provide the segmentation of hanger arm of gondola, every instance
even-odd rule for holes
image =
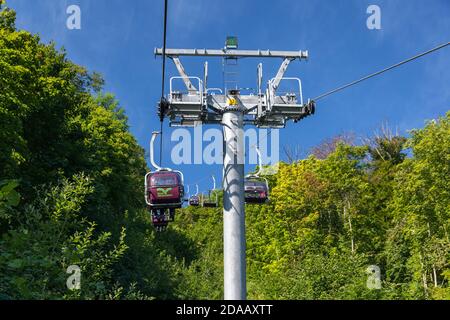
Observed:
[[[154,157],[154,143],[156,138],[160,133],[161,132],[154,131],[153,133],[152,131],[152,136],[150,142],[150,161],[151,165],[158,171],[162,169],[161,168],[158,164],[156,164]]]

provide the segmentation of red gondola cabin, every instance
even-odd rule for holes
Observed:
[[[189,205],[192,206],[199,206],[199,197],[194,195],[195,196],[190,197],[189,200]]]
[[[259,204],[264,203],[268,201],[268,194],[269,190],[268,189],[267,182],[263,181],[246,179],[245,182],[245,202]]]
[[[146,201],[151,209],[168,208],[181,208],[183,201],[184,192],[183,179],[181,172],[177,171],[162,170],[159,171],[148,173],[145,178],[146,186]]]

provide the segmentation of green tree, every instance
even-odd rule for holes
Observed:
[[[450,244],[448,233],[450,225],[450,188],[448,180],[450,173],[450,115],[448,112],[445,117],[429,122],[424,129],[412,131],[412,136],[408,143],[413,153],[414,157],[405,161],[396,175],[396,182],[390,207],[394,215],[394,221],[388,237],[386,254],[388,262],[393,267],[389,270],[388,277],[403,284],[409,297],[414,298],[428,298],[435,297],[448,299],[450,295],[448,284],[449,278]]]

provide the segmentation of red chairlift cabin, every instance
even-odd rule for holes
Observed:
[[[154,158],[154,141],[159,133],[160,132],[153,132],[150,144],[150,161],[153,167],[156,168],[156,171],[147,173],[144,178],[145,190],[145,201],[152,216],[152,221],[157,231],[162,231],[166,229],[169,221],[175,221],[175,210],[181,207],[184,201],[184,179],[183,175],[180,171],[172,170],[168,168],[162,168],[155,163]]]
[[[261,204],[266,203],[269,199],[269,187],[267,179],[263,178],[259,178],[262,170],[262,157],[260,152],[257,146],[255,147],[258,157],[258,165],[259,167],[257,173],[248,175],[245,177],[244,184],[244,198],[246,203]]]
[[[266,203],[269,199],[269,190],[267,181],[257,179],[253,178],[248,178],[244,180],[245,201],[246,203],[261,204]]]
[[[181,172],[168,169],[161,169],[157,171],[148,173],[145,177],[146,202],[150,209],[169,209],[182,208],[184,193],[183,176]]]
[[[189,199],[189,205],[192,206],[199,206],[200,201],[198,196],[194,195],[195,196],[191,196]]]

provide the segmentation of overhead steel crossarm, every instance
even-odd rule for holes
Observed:
[[[277,90],[280,83],[291,61],[295,59],[289,58],[285,58],[280,67],[275,78],[273,79],[272,84],[272,88],[274,92]]]
[[[185,71],[183,66],[181,63],[180,59],[176,56],[171,56],[170,58],[172,59],[186,87],[189,92],[196,92],[197,90],[195,86],[193,85]]]
[[[233,57],[237,58],[248,57],[268,57],[281,58],[304,59],[308,59],[308,51],[283,51],[261,50],[237,50],[215,49],[166,49],[165,53],[167,57],[182,56],[205,56],[228,57]],[[162,48],[155,48],[154,53],[156,55],[162,55]]]

